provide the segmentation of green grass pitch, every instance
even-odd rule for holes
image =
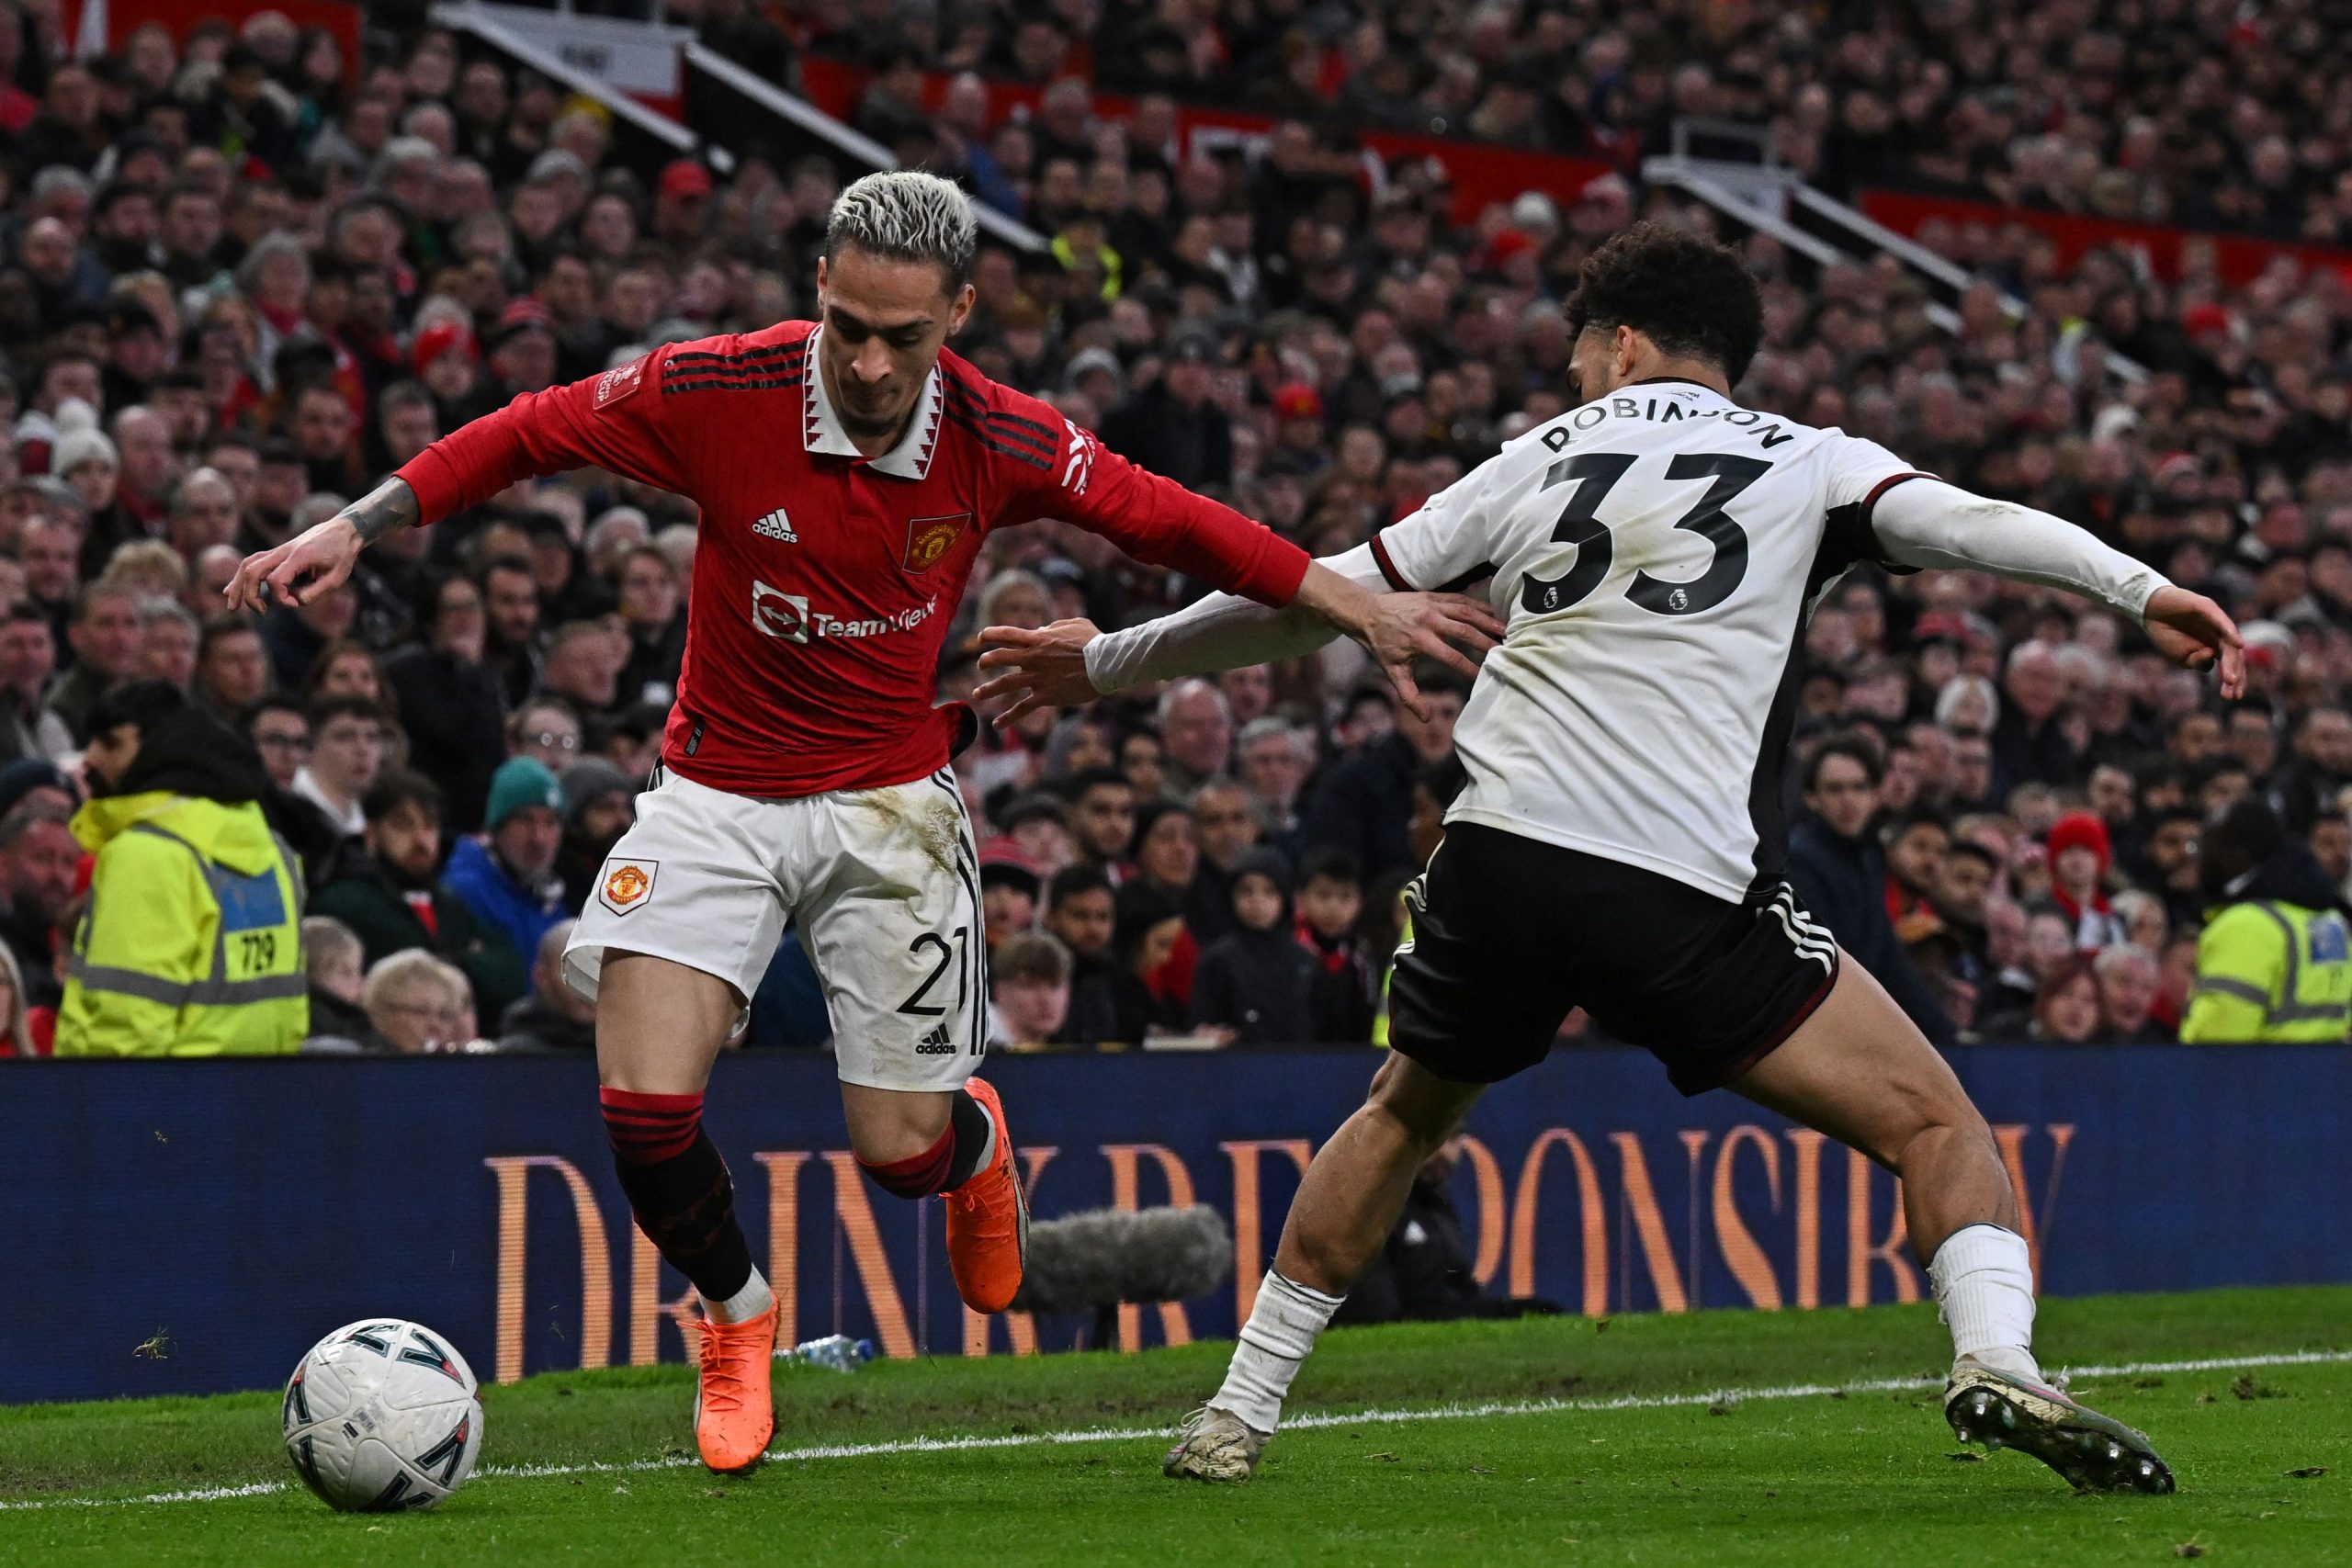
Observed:
[[[277,1442],[277,1394],[0,1409],[0,1563],[503,1564],[551,1562],[1100,1563],[1832,1563],[2136,1562],[2352,1563],[2352,1287],[2048,1302],[2039,1336],[2050,1367],[2076,1366],[2075,1392],[2154,1435],[2181,1479],[2172,1498],[2076,1496],[2023,1455],[1960,1459],[1931,1387],[1949,1348],[1930,1307],[1407,1326],[1332,1333],[1300,1379],[1286,1429],[1249,1486],[1216,1489],[1161,1478],[1162,1429],[1218,1382],[1227,1348],[877,1364],[851,1377],[801,1369],[779,1372],[777,1456],[752,1477],[717,1478],[688,1463],[690,1378],[683,1368],[548,1376],[487,1391],[483,1471],[435,1513],[337,1517],[298,1486]],[[199,1500],[123,1500],[251,1484],[276,1489]],[[915,1438],[989,1441],[916,1450]]]

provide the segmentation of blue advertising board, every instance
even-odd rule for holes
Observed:
[[[591,1064],[571,1058],[0,1063],[0,1403],[274,1387],[317,1336],[362,1315],[410,1316],[451,1336],[484,1378],[683,1359],[688,1290],[635,1231],[609,1166]],[[1472,1115],[1455,1190],[1487,1288],[1589,1313],[1731,1307],[1792,1310],[1922,1298],[1926,1281],[1906,1252],[1894,1180],[1857,1156],[1724,1092],[1684,1100],[1641,1052],[1598,1045],[1565,1051],[1489,1095]],[[2352,1047],[2012,1047],[1958,1052],[1953,1062],[1996,1130],[2051,1294],[2352,1280]],[[1363,1050],[1012,1056],[993,1061],[1040,1219],[1102,1204],[1210,1203],[1233,1221],[1236,1276],[1200,1300],[1123,1310],[1126,1346],[1230,1337],[1262,1270],[1306,1159],[1358,1103],[1378,1056]],[[780,1053],[723,1060],[711,1085],[707,1122],[735,1171],[741,1220],[800,1339],[842,1330],[902,1357],[1066,1348],[1083,1325],[967,1314],[945,1269],[938,1204],[895,1201],[861,1179],[846,1147],[829,1057]]]

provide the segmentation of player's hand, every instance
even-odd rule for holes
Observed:
[[[1416,659],[1428,658],[1474,681],[1485,654],[1498,645],[1506,628],[1487,603],[1480,599],[1455,593],[1396,592],[1377,595],[1356,635],[1388,676],[1405,707],[1425,721],[1430,714],[1411,673]]]
[[[1018,699],[994,720],[999,727],[1010,726],[1025,714],[1039,708],[1078,705],[1094,702],[1100,695],[1086,670],[1085,649],[1100,633],[1090,620],[1076,618],[1059,621],[1036,630],[1006,626],[989,626],[980,634],[985,649],[978,662],[982,671],[997,672],[972,692],[978,703],[1012,695]]]
[[[2143,612],[2143,626],[2157,651],[2173,661],[2197,671],[2219,669],[2221,694],[2231,700],[2242,696],[2245,690],[2244,647],[2237,628],[2230,615],[2210,598],[2170,584],[2153,594]]]
[[[288,543],[247,557],[223,592],[231,609],[266,610],[273,597],[293,605],[304,604],[334,590],[347,579],[364,545],[356,526],[347,516],[341,514],[316,525]]]

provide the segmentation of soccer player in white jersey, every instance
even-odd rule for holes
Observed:
[[[1595,252],[1567,308],[1579,406],[1522,435],[1409,517],[1325,564],[1372,587],[1424,592],[1481,581],[1508,634],[1486,658],[1456,735],[1469,780],[1447,813],[1448,837],[1409,894],[1413,926],[1392,976],[1391,1045],[1365,1104],[1319,1151],[1302,1184],[1222,1388],[1186,1424],[1169,1474],[1236,1481],[1252,1472],[1293,1377],[1345,1293],[1384,1242],[1419,1168],[1487,1087],[1541,1060],[1560,1019],[1579,1004],[1612,1036],[1650,1049],[1687,1095],[1722,1086],[1858,1148],[1902,1178],[1908,1232],[1955,1342],[1945,1414],[1962,1438],[2024,1449],[2081,1488],[2169,1492],[2174,1480],[2146,1438],[2048,1385],[2031,1351],[2034,1285],[2015,1195],[1988,1127],[1944,1062],[1882,989],[1804,910],[1783,878],[1782,781],[1808,610],[1850,566],[1979,569],[2086,594],[2142,623],[2157,649],[2240,694],[2244,661],[2235,628],[2222,609],[2053,516],[1972,495],[1913,469],[1879,445],[1742,407],[1731,398],[1762,336],[1760,293],[1736,252],[1698,236],[1642,223]],[[1082,702],[1133,683],[1296,656],[1331,638],[1325,624],[1220,593],[1178,615],[1106,637],[1080,620],[1030,632],[991,628],[988,694],[1020,694],[1019,705]]]

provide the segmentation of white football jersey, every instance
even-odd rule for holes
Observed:
[[[1469,781],[1447,815],[1651,870],[1735,901],[1778,881],[1785,851],[1781,769],[1795,710],[1804,619],[1820,592],[1857,561],[1877,556],[1868,516],[1881,491],[1917,472],[1878,444],[1748,410],[1694,382],[1664,379],[1631,385],[1528,432],[1372,542],[1381,570],[1399,591],[1462,586],[1491,571],[1493,604],[1508,619],[1508,639],[1487,656],[1455,734]]]

